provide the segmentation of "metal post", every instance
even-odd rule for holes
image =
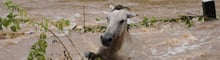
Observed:
[[[211,18],[214,18],[215,20],[216,16],[215,4],[214,0],[202,0],[203,14],[203,15],[206,21],[207,20]]]

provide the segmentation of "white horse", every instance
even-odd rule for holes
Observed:
[[[129,46],[130,48],[129,43],[133,41],[132,40],[130,35],[127,29],[128,29],[128,27],[127,23],[128,19],[132,17],[137,16],[137,14],[135,14],[131,12],[130,12],[129,8],[125,7],[121,5],[116,5],[118,6],[110,6],[112,7],[112,11],[107,18],[107,28],[104,34],[104,35],[101,36],[101,42],[103,46],[101,47],[99,52],[96,54],[95,54],[91,52],[88,54],[87,55],[88,59],[91,60],[95,60],[97,58],[101,58],[103,60],[129,60],[129,56],[126,54],[129,53],[129,48],[128,50]]]

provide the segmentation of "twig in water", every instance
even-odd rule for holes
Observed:
[[[53,36],[55,36],[61,44],[65,50],[68,55],[70,59],[71,60],[72,60],[72,56],[71,58],[70,53],[64,44],[61,40],[52,30],[48,29],[49,32],[53,34]],[[42,26],[44,28],[45,28],[47,27],[39,23],[34,23],[36,24]],[[35,22],[31,22],[33,23]]]
[[[76,51],[78,55],[82,58],[83,57],[80,53],[76,46],[73,42],[71,38],[66,34],[65,33],[65,32],[62,31],[63,34],[65,34],[65,37],[67,37],[70,42]]]
[[[83,8],[83,32],[85,33],[86,32],[85,27],[85,3],[84,1]]]

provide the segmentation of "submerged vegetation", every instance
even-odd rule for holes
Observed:
[[[168,19],[164,19],[158,20],[154,17],[150,18],[150,19],[146,17],[141,21],[142,22],[130,24],[132,28],[133,27],[150,27],[156,24],[157,23],[183,23],[188,27],[192,27],[193,25],[193,19],[196,19],[200,22],[204,19],[200,16],[181,16],[177,18]]]
[[[203,17],[201,16],[190,16],[182,15],[184,16],[180,16],[176,18],[168,19],[159,19],[161,20],[156,19],[156,17],[147,18],[146,16],[142,21],[141,21],[137,23],[133,23],[129,24],[129,26],[131,29],[134,28],[148,28],[153,26],[159,23],[165,23],[163,24],[168,23],[184,23],[186,27],[190,28],[191,27],[194,25],[193,20],[198,20],[196,21],[201,22],[203,21]],[[89,25],[91,26],[85,26],[85,31],[88,32],[94,33],[97,32],[105,32],[106,26],[95,25],[93,26]],[[81,29],[79,28],[77,29],[76,27],[75,31],[81,31]],[[96,21],[100,21],[100,19],[96,18]]]

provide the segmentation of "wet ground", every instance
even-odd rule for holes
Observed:
[[[133,54],[131,59],[136,60],[216,60],[220,59],[220,48],[218,47],[220,42],[220,31],[218,31],[220,28],[220,21],[210,21],[208,22],[198,23],[194,26],[190,28],[186,28],[183,24],[174,24],[172,23],[168,24],[160,25],[150,28],[140,28],[137,30],[133,29],[131,30],[132,38],[137,38],[136,41],[141,42],[134,51],[131,51]],[[28,15],[34,20],[41,20],[42,17],[48,17],[54,19],[59,19],[63,18],[68,19],[73,23],[78,25],[82,25],[83,17],[83,5],[85,5],[85,16],[87,25],[96,25],[97,23],[95,19],[98,18],[102,21],[98,22],[105,25],[105,19],[107,15],[110,11],[109,4],[115,5],[119,4],[127,6],[135,13],[139,14],[139,16],[132,19],[132,21],[139,22],[145,17],[150,17],[155,16],[159,19],[174,18],[180,15],[193,14],[202,15],[201,0],[182,0],[184,1],[176,0],[122,0],[118,1],[114,0],[90,0],[85,2],[82,0],[12,0],[18,4],[27,11]],[[28,54],[32,45],[37,41],[38,37],[36,32],[36,34],[27,35],[23,35],[16,38],[10,39],[0,39],[0,60],[26,60]],[[81,54],[86,51],[97,51],[98,47],[100,46],[99,37],[102,33],[91,33],[71,32],[70,34],[71,38],[76,45]],[[57,40],[53,36],[48,39],[47,57],[56,60],[64,60],[63,49],[59,42],[53,42]],[[79,57],[70,43],[65,37],[61,37],[63,42],[64,42],[68,49],[71,53],[73,60],[80,60],[81,58]],[[0,16],[5,16],[7,10],[3,6],[3,0],[0,0]],[[220,1],[216,1],[216,7],[217,15],[220,16]],[[29,28],[26,29],[29,30]]]

